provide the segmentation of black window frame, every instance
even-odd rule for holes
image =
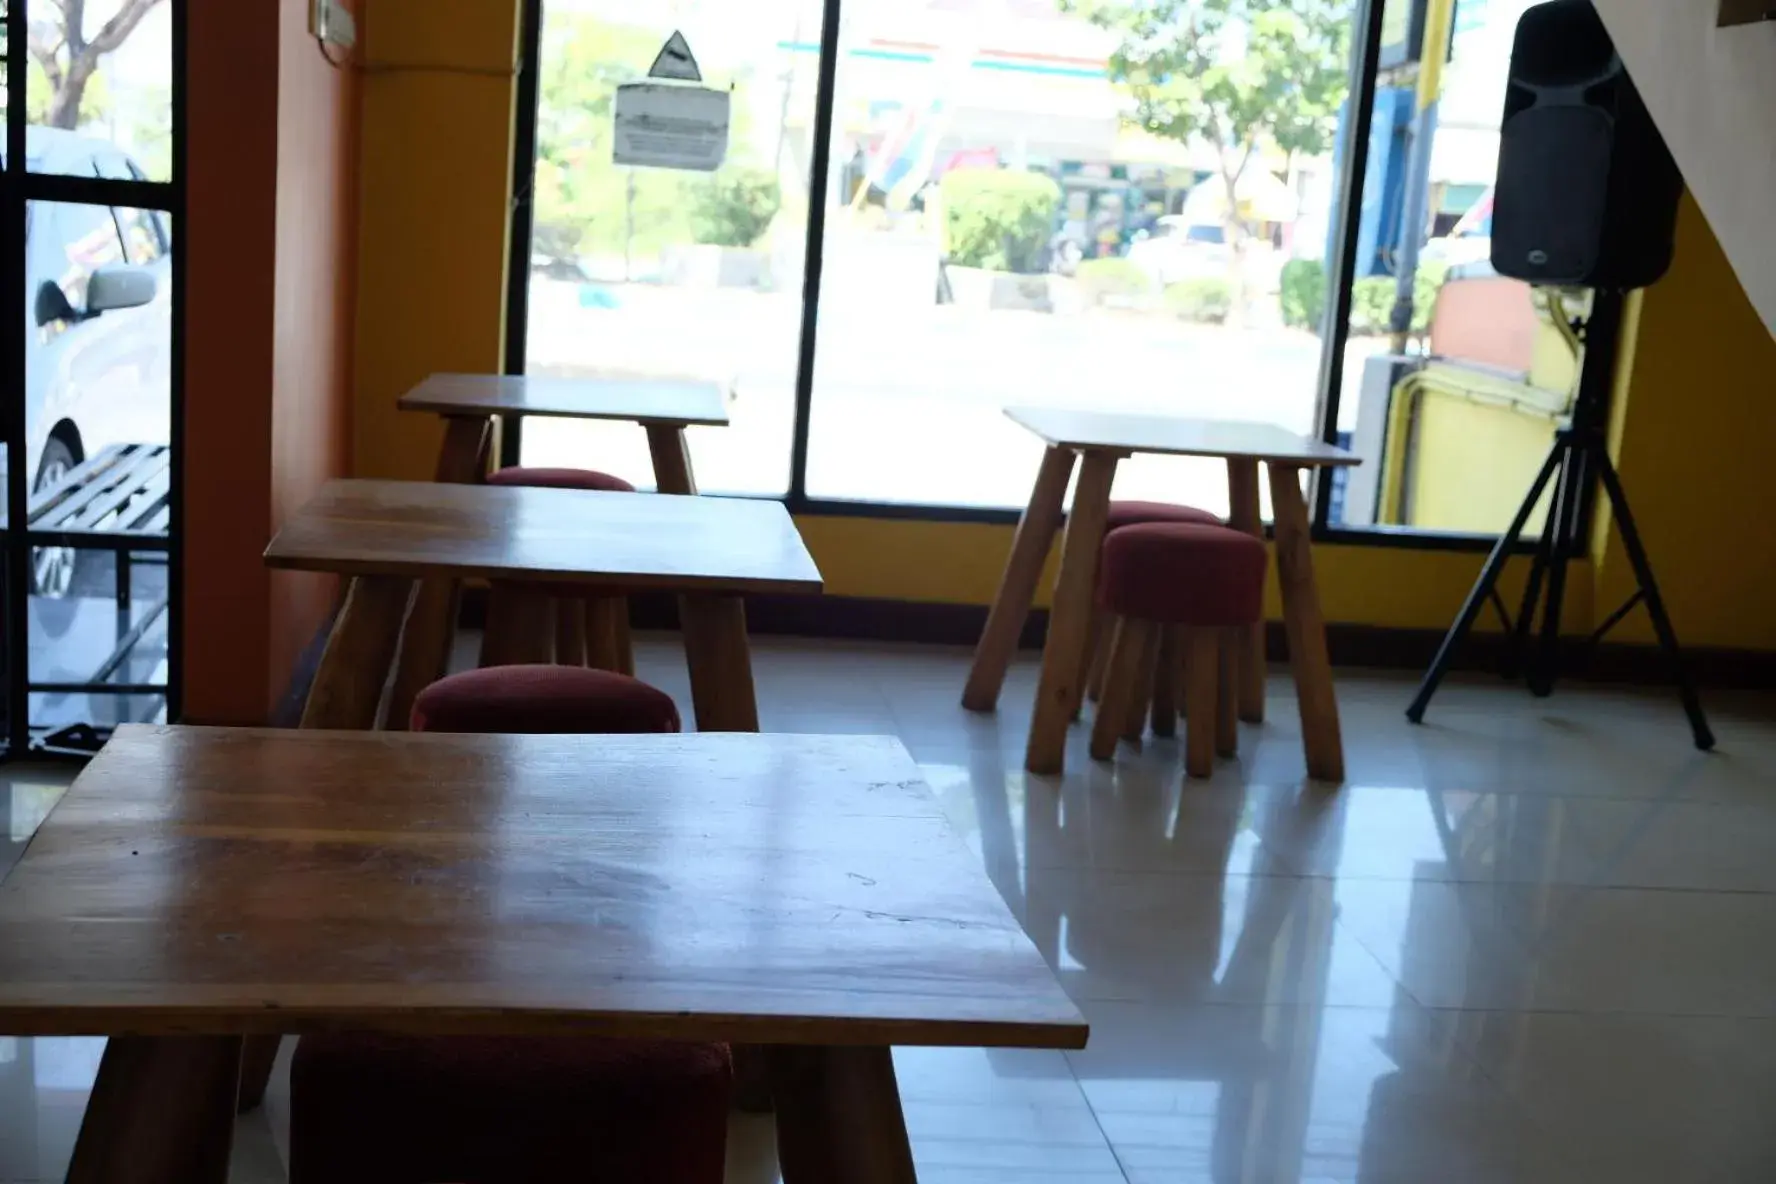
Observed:
[[[1318,435],[1328,444],[1336,441],[1358,228],[1381,55],[1385,0],[1354,0],[1349,110],[1342,133],[1348,137],[1337,182],[1336,232],[1316,404]],[[783,502],[794,515],[1016,525],[1022,510],[819,498],[807,495],[806,482],[820,290],[824,252],[826,201],[810,199],[789,487],[785,495],[750,495]],[[508,275],[505,374],[522,375],[526,366],[529,272],[539,109],[544,0],[523,0]],[[1487,553],[1496,545],[1499,534],[1438,531],[1380,525],[1353,527],[1330,524],[1330,482],[1317,472],[1309,495],[1314,543],[1398,549]],[[829,184],[842,0],[824,0],[809,193],[825,194]],[[523,421],[508,417],[501,432],[501,465],[518,465]],[[1582,493],[1579,539],[1590,536],[1596,482],[1588,479]],[[1614,367],[1615,358],[1586,355],[1583,365]],[[1513,554],[1533,554],[1539,540],[1520,541]]]
[[[121,178],[30,172],[27,151],[28,5],[48,0],[9,0],[6,15],[6,153],[0,183],[0,273],[13,276],[0,302],[0,364],[15,396],[6,403],[1,431],[8,451],[4,545],[4,651],[6,707],[3,760],[90,749],[104,737],[105,728],[77,728],[67,741],[31,723],[30,696],[33,692],[126,695],[164,695],[166,719],[176,721],[182,713],[183,599],[183,494],[186,273],[186,54],[187,0],[166,0],[170,14],[172,172],[169,181]],[[31,476],[24,470],[28,437],[26,320],[29,298],[24,288],[28,271],[27,212],[35,202],[103,207],[122,241],[115,211],[125,207],[172,218],[170,325],[170,431],[167,563],[167,682],[165,686],[112,683],[50,683],[31,680],[29,650],[31,557],[36,537],[27,524]],[[164,219],[155,218],[156,229],[167,247]]]

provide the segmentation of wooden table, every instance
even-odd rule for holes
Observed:
[[[343,480],[331,482],[284,526],[264,554],[271,567],[339,573],[354,578],[319,665],[302,720],[304,728],[373,728],[416,579],[485,579],[625,592],[678,592],[697,722],[703,731],[756,731],[758,725],[742,594],[821,591],[821,576],[786,510],[778,502],[413,482]],[[403,679],[412,679],[416,666],[403,658],[388,725],[404,727],[405,713],[396,716]],[[422,637],[427,672],[449,651],[447,641]],[[408,616],[403,652],[414,648],[414,619]]]
[[[1062,526],[1064,498],[1078,457],[1084,457],[1065,534],[1026,759],[1028,771],[1046,774],[1061,772],[1067,729],[1079,710],[1089,653],[1095,578],[1115,471],[1120,459],[1138,453],[1219,458],[1227,463],[1232,527],[1263,537],[1257,465],[1267,465],[1273,508],[1278,573],[1310,776],[1329,781],[1343,780],[1342,744],[1323,619],[1312,565],[1309,515],[1301,484],[1303,470],[1360,464],[1356,455],[1271,425],[1055,408],[1013,407],[1005,414],[1049,444],[966,685],[962,703],[972,711],[994,710],[1053,539]],[[1240,661],[1240,715],[1253,722],[1263,719],[1264,646],[1262,626],[1253,629]]]
[[[687,426],[728,426],[726,394],[717,383],[693,380],[611,376],[584,378],[441,374],[431,376],[397,402],[401,410],[433,412],[446,418],[446,438],[440,458],[439,481],[472,482],[483,469],[494,417],[544,417],[626,421],[640,424],[646,431],[659,492],[691,495],[697,491],[684,431]]]
[[[685,431],[687,426],[728,426],[727,401],[723,388],[712,382],[613,375],[571,378],[436,373],[398,401],[399,408],[442,415],[446,427],[434,479],[446,483],[479,483],[488,472],[496,420],[505,417],[540,417],[629,421],[641,425],[646,432],[659,493],[695,495],[697,489]],[[421,581],[413,594],[399,667],[392,689],[388,716],[400,727],[417,693],[446,672],[461,593],[455,580],[434,578]],[[608,602],[620,608],[622,599]]]
[[[787,1184],[901,1184],[915,1179],[890,1058],[891,1044],[1080,1049],[1087,1026],[938,807],[899,741],[881,738],[732,735],[541,737],[404,735],[124,726],[71,788],[0,889],[0,1031],[24,1035],[110,1035],[68,1178],[72,1183],[218,1184],[225,1179],[243,1035],[349,1029],[429,1035],[590,1035],[765,1045]]]

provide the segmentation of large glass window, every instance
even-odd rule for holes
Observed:
[[[730,389],[735,427],[692,433],[703,485],[716,490],[789,496],[797,506],[884,504],[1009,513],[1027,500],[1042,446],[1001,414],[1011,404],[1057,404],[1272,423],[1350,446],[1366,463],[1316,484],[1317,522],[1336,528],[1494,534],[1507,523],[1572,399],[1588,292],[1535,290],[1490,271],[1491,198],[1512,35],[1526,0],[777,0],[736,17],[726,5],[531,0],[542,29],[533,234],[518,261],[529,269],[528,369],[547,374],[635,373],[707,376]],[[711,80],[737,97],[731,161],[713,177],[612,165],[610,97],[616,84],[644,73],[665,36],[682,26]],[[621,425],[550,425],[524,436],[524,461],[611,469],[646,485],[650,473],[640,433]],[[1116,494],[1228,508],[1223,464],[1139,455],[1120,466]],[[819,212],[819,299],[804,327],[805,242],[812,212]],[[816,125],[828,121],[825,168],[814,177]]]
[[[1333,525],[1492,534],[1505,530],[1547,455],[1557,424],[1570,411],[1581,359],[1572,323],[1589,313],[1589,292],[1538,289],[1496,273],[1490,263],[1493,190],[1511,48],[1517,20],[1536,0],[1466,0],[1457,4],[1439,87],[1420,86],[1426,68],[1408,38],[1418,31],[1403,17],[1409,5],[1393,0],[1373,104],[1346,331],[1348,341],[1336,421],[1341,439],[1364,456],[1365,466],[1343,476],[1329,516]],[[1529,534],[1539,533],[1547,500],[1530,521]]]
[[[831,188],[809,448],[808,492],[814,497],[1014,508],[1027,500],[1041,446],[1000,414],[1006,404],[1060,404],[1275,422],[1305,433],[1314,431],[1320,343],[1286,304],[1292,260],[1320,256],[1332,221],[1334,133],[1349,70],[1351,11],[1348,1],[1160,3],[984,2],[956,4],[851,3],[838,75],[838,145]],[[1225,466],[1215,462],[1136,456],[1119,473],[1117,493],[1227,509]],[[1180,76],[1215,78],[1180,95]]]
[[[549,0],[543,7],[533,200],[525,354],[528,373],[558,376],[637,375],[710,379],[728,391],[731,426],[688,433],[699,485],[707,491],[780,495],[789,490],[805,254],[821,12],[820,0],[769,0],[741,5],[595,0]],[[613,100],[619,84],[643,79],[673,31],[683,31],[708,86],[730,90],[732,124],[726,163],[713,174],[613,164]],[[523,463],[598,468],[649,487],[653,480],[644,436],[633,425],[557,422],[523,436]]]

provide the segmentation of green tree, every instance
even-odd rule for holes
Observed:
[[[102,114],[101,95],[87,93],[103,57],[120,47],[151,10],[163,0],[120,0],[113,15],[89,35],[86,17],[87,0],[40,0],[32,6],[28,44],[32,68],[27,76],[27,102],[32,122],[70,130]]]
[[[733,167],[719,171],[691,189],[691,216],[697,242],[736,248],[750,247],[762,237],[782,206],[780,184],[774,173],[760,169]]]
[[[1339,108],[1347,94],[1350,44],[1350,12],[1347,0],[1058,0],[1062,11],[1082,16],[1121,37],[1110,63],[1112,77],[1128,89],[1134,101],[1133,121],[1151,134],[1181,142],[1201,139],[1215,147],[1226,209],[1224,224],[1237,262],[1248,230],[1240,214],[1240,183],[1259,153],[1269,147],[1288,154],[1318,155],[1330,150]]]

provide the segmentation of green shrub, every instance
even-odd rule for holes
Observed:
[[[1061,193],[1058,185],[1048,176],[1035,172],[981,168],[957,168],[946,174],[940,182],[950,262],[959,266],[1026,274],[1042,271]]]
[[[1170,285],[1165,289],[1164,298],[1168,311],[1183,320],[1199,323],[1220,324],[1225,322],[1232,308],[1233,298],[1232,284],[1228,279],[1217,277],[1198,277]]]
[[[703,244],[737,248],[750,247],[763,236],[781,206],[781,191],[776,175],[763,169],[740,167],[720,171],[708,177],[686,183],[691,187],[691,222],[696,241]]]
[[[1390,276],[1361,278],[1353,283],[1349,331],[1352,336],[1381,335],[1389,332],[1392,311],[1396,296],[1396,279]],[[1414,309],[1410,332],[1417,337],[1427,333],[1438,292],[1447,278],[1448,266],[1439,262],[1420,265],[1414,281]]]
[[[1280,278],[1280,299],[1282,320],[1288,327],[1303,328],[1319,333],[1323,326],[1327,280],[1324,266],[1319,260],[1293,259],[1283,266]]]
[[[1108,296],[1136,297],[1147,293],[1153,285],[1149,275],[1137,265],[1126,258],[1112,257],[1081,260],[1077,268],[1076,280],[1084,293],[1094,304]]]

